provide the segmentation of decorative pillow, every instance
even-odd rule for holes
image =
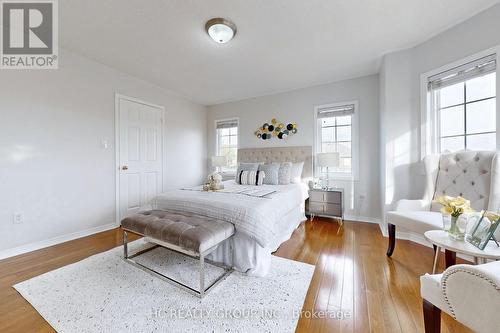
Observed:
[[[281,185],[286,185],[290,184],[291,178],[291,173],[292,163],[290,162],[283,162],[285,163],[281,163],[278,174],[278,184]]]
[[[302,174],[304,163],[305,162],[299,162],[297,163],[292,163],[291,172],[291,183],[300,183],[302,178]]]
[[[243,185],[254,185],[259,186],[263,185],[263,182],[265,178],[265,173],[266,172],[257,170],[258,171],[241,171],[238,178],[237,183]]]
[[[241,171],[257,171],[260,163],[239,163],[236,174],[235,181],[240,184],[239,179],[238,179],[241,173]]]
[[[272,163],[274,164],[263,164],[258,166],[258,170],[260,171],[264,171],[266,176],[264,179],[264,184],[274,185],[278,185],[279,184],[278,180],[280,164],[276,163]]]

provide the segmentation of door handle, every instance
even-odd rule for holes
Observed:
[[[123,165],[121,169],[125,171],[128,170],[128,166],[124,165],[124,167]]]

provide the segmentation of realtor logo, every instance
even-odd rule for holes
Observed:
[[[2,20],[1,31],[1,48],[0,55],[1,57],[0,68],[5,69],[56,69],[58,65],[57,3],[56,0],[36,0],[32,1],[10,0],[0,0],[0,16]]]

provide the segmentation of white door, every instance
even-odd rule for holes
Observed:
[[[120,96],[117,97],[118,137],[119,148],[117,157],[119,170],[118,181],[119,222],[124,218],[143,209],[150,207],[153,198],[162,191],[163,178],[162,173],[162,120],[163,108]]]

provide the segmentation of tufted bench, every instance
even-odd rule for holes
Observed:
[[[205,259],[205,256],[215,250],[217,246],[232,236],[235,231],[234,224],[195,214],[156,210],[149,210],[132,215],[120,221],[123,232],[124,259],[131,264],[167,281],[175,284],[201,297],[232,272],[231,268],[217,264]],[[134,258],[160,246],[200,259],[200,289],[196,290],[164,275],[133,260]],[[156,245],[133,255],[128,256],[128,231],[149,238]],[[204,272],[205,261],[224,268],[224,273],[205,290]]]

